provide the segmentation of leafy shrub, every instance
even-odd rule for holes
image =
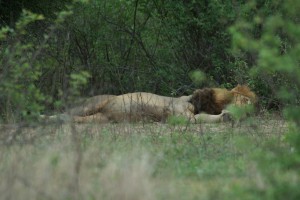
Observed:
[[[24,38],[27,33],[26,28],[29,24],[39,20],[43,20],[43,15],[34,14],[25,10],[22,15],[21,19],[16,24],[16,29],[11,29],[6,27],[1,29],[0,33],[0,37],[2,40],[4,45],[1,49],[1,70],[0,89],[1,97],[0,95],[1,111],[5,116],[1,117],[5,119],[18,120],[28,117],[36,117],[43,108],[41,102],[45,100],[45,97],[35,84],[35,83],[39,78],[41,74],[40,70],[41,66],[36,62],[37,52],[32,42],[24,42],[20,39]]]
[[[61,24],[72,12],[71,10],[61,11],[46,33],[43,38],[39,37],[35,37],[31,27],[40,21],[45,20],[43,15],[37,14],[24,10],[19,20],[15,23],[15,28],[3,27],[0,31],[0,41],[2,45],[0,49],[1,70],[0,89],[0,106],[1,120],[13,122],[24,121],[22,120],[31,121],[37,118],[44,109],[47,104],[61,105],[61,102],[73,101],[72,97],[78,95],[82,85],[86,83],[86,79],[88,78],[88,74],[79,70],[66,75],[64,80],[66,84],[57,90],[60,96],[55,99],[49,96],[52,93],[42,87],[45,72],[52,68],[53,59],[44,53],[50,48],[48,44],[49,38],[54,37]]]
[[[91,75],[88,85],[85,90],[85,95],[94,95],[104,93],[110,93],[117,94],[134,91],[145,91],[168,95],[172,94],[180,95],[198,87],[222,84],[226,87],[232,87],[238,81],[234,76],[232,57],[228,50],[230,46],[230,34],[226,31],[228,26],[232,24],[238,12],[236,8],[230,4],[225,4],[221,1],[207,2],[183,1],[174,1],[170,2],[160,1],[155,2],[147,0],[135,1],[131,0],[121,1],[117,0],[107,1],[97,1],[93,0],[87,4],[76,6],[74,12],[77,13],[66,21],[60,35],[53,40],[51,46],[61,54],[55,56],[59,66],[64,65],[67,72],[75,70],[87,70]],[[193,84],[188,74],[195,70],[200,70],[207,74],[207,80],[199,85]],[[51,73],[45,72],[47,79],[45,83],[45,88],[49,88],[60,80],[53,83],[48,82],[51,74],[62,73],[59,69],[53,69]],[[56,85],[56,90],[62,86]],[[62,45],[59,49],[55,47]]]
[[[263,171],[264,177],[270,186],[269,190],[263,190],[262,194],[267,198],[272,199],[279,199],[283,198],[294,199],[299,199],[299,191],[295,188],[299,183],[299,174],[298,170],[300,151],[299,145],[300,137],[300,113],[299,106],[300,68],[299,64],[300,44],[299,12],[295,11],[300,8],[300,2],[289,0],[291,1],[271,1],[263,3],[252,1],[243,8],[254,14],[250,17],[243,16],[231,29],[233,37],[234,51],[239,58],[247,63],[251,68],[251,76],[258,77],[265,87],[261,88],[261,92],[269,92],[269,97],[274,96],[279,99],[283,103],[285,117],[289,120],[291,128],[285,138],[291,145],[291,152],[279,152],[274,148],[269,148],[275,144],[271,143],[266,147],[265,151],[258,154],[262,159],[258,160],[259,166],[259,170]],[[247,56],[252,55],[256,58],[251,62],[247,62]],[[287,181],[293,176],[294,176],[294,181]],[[263,12],[267,7],[270,12]],[[274,170],[270,170],[270,166],[274,166]],[[275,174],[280,172],[281,176]],[[257,32],[258,28],[260,30],[258,35]]]

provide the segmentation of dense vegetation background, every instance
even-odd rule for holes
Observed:
[[[121,0],[99,1],[95,0],[35,1],[2,1],[0,3],[0,43],[1,76],[0,83],[0,112],[4,121],[16,121],[37,116],[42,112],[48,112],[54,109],[63,109],[78,96],[86,97],[101,94],[119,94],[136,91],[145,91],[168,96],[175,95],[190,94],[195,88],[209,86],[232,88],[238,83],[247,84],[259,95],[261,108],[274,109],[281,109],[286,105],[298,105],[299,99],[299,60],[297,55],[299,42],[299,15],[296,11],[300,4],[295,1],[220,1],[192,1],[136,0]]]
[[[100,94],[118,94],[135,91],[145,91],[165,95],[175,95],[190,94],[196,87],[215,86],[231,88],[238,83],[246,83],[259,94],[262,105],[278,109],[278,100],[274,96],[278,86],[290,82],[283,75],[276,73],[261,73],[257,76],[250,76],[249,71],[257,62],[257,53],[248,52],[240,55],[232,52],[232,36],[240,36],[232,27],[238,20],[248,20],[257,15],[261,17],[267,17],[275,12],[281,12],[280,2],[260,1],[250,6],[243,1],[179,1],[145,0],[73,1],[49,1],[21,0],[19,1],[0,1],[0,25],[2,29],[1,52],[1,88],[3,92],[0,98],[1,112],[7,115],[16,111],[23,111],[14,117],[19,118],[27,114],[29,110],[31,115],[35,112],[57,108],[69,100],[72,92],[70,88],[75,84],[81,96],[90,96]],[[256,24],[248,34],[255,38],[259,38],[263,32],[262,24]],[[288,47],[288,40],[281,40],[282,44],[280,48],[282,52]],[[205,81],[194,81],[200,76],[205,73]],[[86,80],[87,84],[80,86]]]

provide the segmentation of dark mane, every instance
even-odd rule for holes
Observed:
[[[215,92],[213,89],[209,88],[205,88],[203,89],[199,89],[195,90],[189,102],[194,105],[194,114],[198,114],[202,112],[204,112],[208,114],[220,114],[222,109],[218,104],[217,104],[215,96]]]

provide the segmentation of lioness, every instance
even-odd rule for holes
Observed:
[[[111,95],[101,95],[93,97],[82,103],[82,106],[75,107],[69,112],[75,122],[122,122],[126,121],[131,122],[143,120],[158,121],[165,121],[170,116],[182,116],[193,123],[200,122],[221,122],[227,119],[229,113],[225,109],[228,104],[233,104],[241,106],[247,104],[252,104],[256,102],[256,95],[246,85],[239,85],[231,90],[216,88],[206,88],[196,90],[192,95],[179,97],[180,98],[162,96],[150,93],[140,92],[130,93],[117,96]],[[49,117],[54,118],[55,116]]]

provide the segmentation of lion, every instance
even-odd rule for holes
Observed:
[[[80,104],[83,106],[78,106],[71,109],[68,114],[71,115],[72,120],[79,123],[90,122],[106,123],[107,122],[135,122],[145,120],[159,122],[164,122],[171,116],[183,116],[184,118],[192,123],[203,122],[223,122],[227,120],[230,113],[226,111],[226,107],[231,104],[242,106],[248,104],[255,104],[257,100],[255,93],[251,91],[249,87],[245,85],[238,85],[231,90],[220,88],[207,88],[195,90],[193,94],[188,96],[174,97],[169,97],[157,95],[152,93],[138,92],[130,93],[116,96],[114,95],[101,95],[90,98]]]

